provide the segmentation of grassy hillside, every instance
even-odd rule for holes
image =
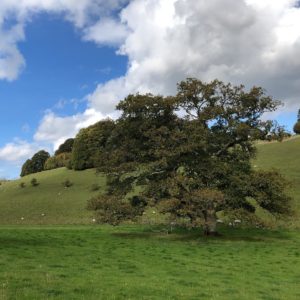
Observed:
[[[297,136],[280,143],[278,142],[265,143],[261,143],[257,145],[258,151],[257,159],[253,163],[255,168],[264,169],[277,169],[290,181],[291,185],[290,189],[290,193],[293,199],[293,205],[296,215],[296,216],[293,222],[298,227],[300,227],[300,222],[299,218],[300,214],[300,151],[300,136]]]
[[[93,218],[92,213],[86,210],[86,201],[92,196],[104,190],[105,184],[105,177],[102,175],[96,175],[94,170],[78,171],[76,172],[62,168],[27,176],[17,181],[7,182],[3,183],[0,187],[0,224],[91,224]],[[300,147],[300,137],[295,137],[281,143],[275,142],[257,144],[258,152],[257,159],[253,162],[254,168],[269,169],[274,168],[278,169],[291,181],[292,185],[290,191],[293,198],[293,205],[298,216],[291,222],[293,226],[300,227],[300,157],[299,153]],[[74,185],[66,190],[62,183],[68,178]],[[36,187],[31,187],[30,182],[33,177],[37,178],[40,185]],[[92,184],[98,184],[100,188],[99,191],[91,191]],[[150,213],[149,218],[150,223],[153,218],[159,217]],[[25,182],[26,188],[20,188],[20,182]]]
[[[96,175],[94,170],[89,170],[77,172],[63,168],[47,171],[27,176],[19,180],[3,183],[0,187],[0,224],[92,224],[92,213],[86,210],[87,199],[100,192],[98,191],[91,192],[91,186],[97,183],[102,191],[105,185],[105,179],[103,175]],[[65,188],[62,183],[68,179],[73,183],[73,187]],[[36,187],[32,187],[30,183],[32,178],[36,178],[40,184]],[[23,189],[19,186],[22,181],[26,185]]]

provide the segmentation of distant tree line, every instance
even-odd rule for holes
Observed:
[[[61,145],[60,145],[58,149],[52,157],[50,155],[47,151],[41,150],[35,154],[34,154],[32,158],[27,160],[22,167],[20,176],[22,177],[31,174],[37,173],[45,170],[49,170],[62,167],[66,167],[71,168],[71,156],[74,139],[68,139]]]
[[[31,174],[43,171],[46,161],[50,158],[50,154],[47,152],[43,150],[42,150],[33,155],[34,156],[30,159],[29,159],[23,164],[21,172],[21,177]]]
[[[124,220],[133,219],[142,214],[149,207],[155,206],[160,212],[169,214],[175,220],[183,218],[193,226],[203,226],[207,235],[216,234],[216,215],[218,211],[242,209],[250,213],[255,212],[255,207],[250,200],[254,199],[258,205],[274,214],[290,214],[290,198],[285,194],[286,180],[276,171],[257,171],[252,168],[251,159],[255,157],[256,150],[255,145],[256,140],[282,139],[285,135],[284,128],[271,121],[261,121],[263,113],[275,111],[280,103],[269,96],[259,87],[254,87],[247,92],[243,86],[235,86],[216,80],[208,83],[192,78],[179,82],[177,95],[166,97],[149,94],[141,95],[130,95],[117,105],[117,109],[121,112],[121,116],[115,121],[109,119],[101,121],[80,131],[74,140],[69,140],[60,146],[52,158],[45,152],[37,167],[32,168],[36,160],[35,156],[23,165],[22,176],[28,174],[27,169],[37,171],[64,166],[77,170],[96,168],[100,172],[106,173],[108,177],[108,186],[107,193],[89,200],[89,208],[96,211],[98,221],[115,225]],[[139,190],[139,194],[132,194],[133,190]]]

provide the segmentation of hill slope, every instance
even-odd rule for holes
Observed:
[[[260,143],[257,146],[258,151],[257,158],[253,163],[255,168],[264,169],[264,170],[273,169],[277,169],[290,181],[291,185],[290,189],[290,193],[293,199],[293,206],[296,214],[294,222],[294,225],[300,226],[300,222],[299,218],[300,214],[300,151],[300,136],[296,136],[286,140],[282,142]]]
[[[5,183],[0,186],[0,224],[91,224],[93,218],[92,213],[86,210],[86,203],[89,198],[104,190],[105,186],[105,176],[100,174],[96,175],[95,170],[77,171],[68,170],[64,168],[47,171],[24,177],[23,179]],[[293,205],[297,214],[292,224],[300,228],[300,157],[299,153],[300,147],[300,137],[295,137],[282,142],[260,143],[257,145],[258,151],[257,159],[253,162],[255,168],[266,169],[270,169],[274,168],[278,169],[291,181],[292,185],[290,191],[293,198]],[[62,183],[68,178],[74,185],[69,188],[64,188]],[[37,178],[40,185],[35,188],[30,185],[31,178]],[[90,187],[94,184],[99,184],[99,190],[92,192]],[[20,182],[25,182],[26,188],[20,188]]]
[[[0,224],[92,224],[92,213],[86,210],[87,199],[100,192],[98,191],[91,192],[91,186],[97,183],[103,192],[105,185],[105,177],[102,175],[96,175],[95,170],[88,170],[77,172],[63,168],[47,171],[23,177],[22,179],[5,183],[0,186]],[[73,183],[73,187],[65,188],[62,183],[68,179]],[[36,187],[32,187],[30,183],[32,178],[36,178],[40,184]],[[23,189],[19,186],[22,181],[27,185]]]

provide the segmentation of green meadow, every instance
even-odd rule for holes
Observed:
[[[300,299],[300,234],[292,231],[265,231],[261,229],[221,229],[223,236],[219,238],[204,238],[199,231],[176,230],[169,234],[157,227],[134,226],[116,227],[96,226],[0,226],[0,299],[172,299],[250,299],[288,299]]]
[[[0,187],[0,299],[179,299],[270,299],[300,299],[300,223],[299,219],[300,203],[300,159],[299,155],[300,137],[280,143],[268,143],[258,144],[258,157],[253,163],[255,168],[269,169],[278,168],[291,182],[290,193],[293,197],[293,207],[296,215],[288,221],[285,229],[282,222],[277,229],[230,228],[225,226],[220,228],[221,237],[207,238],[202,236],[201,230],[190,230],[178,228],[167,231],[165,227],[156,225],[124,225],[117,227],[93,224],[93,214],[86,210],[86,200],[105,189],[105,177],[90,170],[79,172],[71,171],[63,168],[27,176],[19,180],[3,183]],[[63,182],[68,179],[74,184],[70,187],[65,189]],[[36,187],[31,186],[30,181],[35,177],[40,184]],[[92,185],[98,185],[99,190],[93,192]],[[20,187],[21,182],[25,182],[25,188]]]

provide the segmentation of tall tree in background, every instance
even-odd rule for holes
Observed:
[[[56,156],[63,153],[71,153],[73,148],[74,140],[73,138],[68,138],[70,139],[67,139],[64,143],[59,146],[59,147],[55,152],[55,156]]]
[[[82,170],[95,167],[95,160],[99,152],[103,152],[103,150],[106,146],[107,141],[111,134],[115,126],[114,121],[107,119],[99,122],[86,128],[80,130],[75,139],[72,150],[72,167],[76,170]]]
[[[21,174],[20,176],[23,177],[23,176],[39,172],[43,171],[44,169],[45,162],[46,162],[49,157],[50,159],[50,154],[44,150],[42,150],[34,154],[32,158],[27,160],[23,165],[22,167]]]

